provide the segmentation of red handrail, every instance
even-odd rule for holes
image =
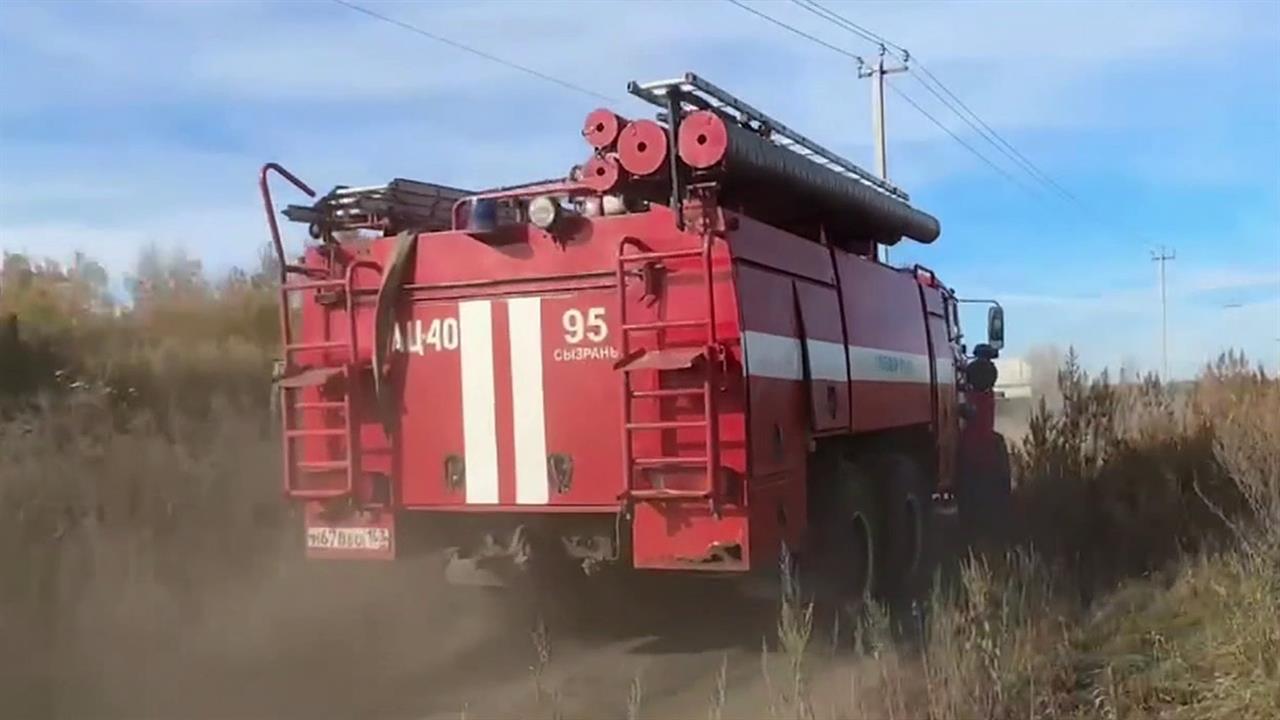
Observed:
[[[291,342],[291,328],[288,298],[288,276],[291,266],[286,262],[282,240],[269,185],[269,173],[274,172],[283,177],[309,197],[315,197],[315,192],[308,185],[277,163],[268,161],[261,169],[259,175],[259,185],[273,245],[278,260],[278,279],[280,286],[280,332],[281,342],[284,348],[284,361],[288,363],[288,348]]]
[[[345,304],[347,313],[349,346],[349,361],[353,366],[359,363],[357,344],[357,328],[354,297],[355,291],[354,281],[356,271],[361,268],[369,268],[381,273],[381,265],[373,260],[359,259],[351,262],[347,267],[345,275]]]
[[[269,162],[261,168],[259,178],[259,188],[263,201],[274,249],[278,258],[280,282],[284,283],[286,279],[287,269],[282,241],[269,185],[269,173],[273,171],[290,182],[309,197],[315,197],[316,193],[308,185],[277,163]]]
[[[599,192],[579,182],[571,180],[558,180],[483,192],[466,196],[456,201],[451,209],[452,229],[459,230],[461,221],[461,210],[469,203],[476,200],[521,198],[542,195],[573,196],[599,194]]]

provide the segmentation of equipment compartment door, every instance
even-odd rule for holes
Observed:
[[[622,489],[618,419],[620,395],[613,364],[619,356],[615,346],[616,299],[612,288],[561,293],[417,303],[398,326],[392,354],[403,353],[404,395],[400,438],[402,498],[407,506],[522,506],[615,504]]]
[[[948,301],[938,289],[922,286],[920,290],[926,316],[931,360],[931,371],[934,394],[933,400],[934,422],[937,429],[938,459],[938,474],[940,482],[945,486],[949,485],[954,472],[954,460],[957,451],[958,435],[956,372],[951,332],[948,321],[949,310]]]
[[[800,312],[806,377],[809,394],[810,417],[813,429],[817,432],[845,429],[849,423],[849,395],[847,355],[839,298],[836,289],[796,279],[795,284],[796,301]]]
[[[541,352],[541,408],[517,402],[517,450],[523,433],[536,435],[540,423],[546,436],[544,442],[517,459],[517,486],[532,491],[540,480],[549,490],[549,499],[541,502],[557,505],[617,505],[623,486],[620,380],[613,364],[618,360],[617,290],[611,288],[524,299],[529,304],[523,311],[529,323],[540,316],[542,337],[537,344]],[[524,368],[526,387],[534,387],[532,369]],[[540,461],[544,472],[539,474],[535,464]],[[513,345],[513,362],[520,354]],[[541,410],[541,421],[535,416]]]

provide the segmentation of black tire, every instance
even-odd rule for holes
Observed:
[[[883,488],[885,528],[885,548],[878,581],[879,599],[895,610],[908,610],[926,598],[932,583],[937,554],[935,548],[932,506],[932,488],[918,463],[904,455],[892,453],[876,461],[877,479]]]
[[[1000,433],[995,433],[992,483],[994,500],[996,500],[996,508],[1007,521],[1012,503],[1012,477],[1011,464],[1006,439]]]
[[[1013,535],[1013,508],[1011,463],[1005,438],[997,432],[994,442],[991,474],[989,479],[990,495],[989,518],[987,524],[989,541],[993,547],[1001,551],[1010,543]]]
[[[819,531],[819,543],[808,563],[802,563],[802,577],[815,602],[819,627],[837,622],[842,624],[860,614],[868,602],[879,596],[878,582],[882,576],[884,528],[882,504],[874,491],[871,475],[862,466],[843,456],[834,455],[824,459],[815,479],[815,495],[811,511],[815,525]]]
[[[962,463],[961,476],[957,489],[961,523],[968,543],[976,547],[1001,546],[1009,536],[1012,517],[1011,465],[1006,441],[1002,435],[995,433],[991,442],[985,453],[978,453],[976,457],[969,457]]]

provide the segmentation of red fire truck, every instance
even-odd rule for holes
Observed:
[[[941,234],[938,220],[913,207],[901,191],[693,73],[676,79],[628,86],[632,94],[660,108],[655,119],[628,120],[605,108],[589,114],[582,130],[591,155],[565,178],[476,192],[401,179],[375,188],[340,188],[282,214],[307,225],[313,241],[300,259],[287,263],[267,179],[274,172],[314,199],[310,188],[276,163],[262,168],[261,189],[281,276],[283,493],[305,507],[307,551],[314,557],[392,559],[435,547],[451,547],[451,570],[501,579],[503,569],[567,563],[589,574],[603,568],[745,575],[776,571],[780,556],[792,556],[843,597],[899,597],[921,591],[929,579],[933,518],[954,510],[972,526],[996,522],[1010,483],[1003,439],[993,430],[993,359],[1004,337],[1000,307],[989,309],[989,339],[967,355],[958,321],[959,298],[926,267],[893,267],[878,260],[878,249],[906,238],[929,244]]]

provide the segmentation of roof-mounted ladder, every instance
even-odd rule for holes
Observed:
[[[908,194],[893,184],[879,178],[845,158],[827,149],[779,121],[695,74],[690,72],[680,78],[643,83],[633,81],[628,84],[629,93],[664,110],[668,110],[670,97],[674,97],[686,111],[711,110],[740,125],[759,133],[779,147],[795,153],[808,160],[905,202],[909,200]]]

